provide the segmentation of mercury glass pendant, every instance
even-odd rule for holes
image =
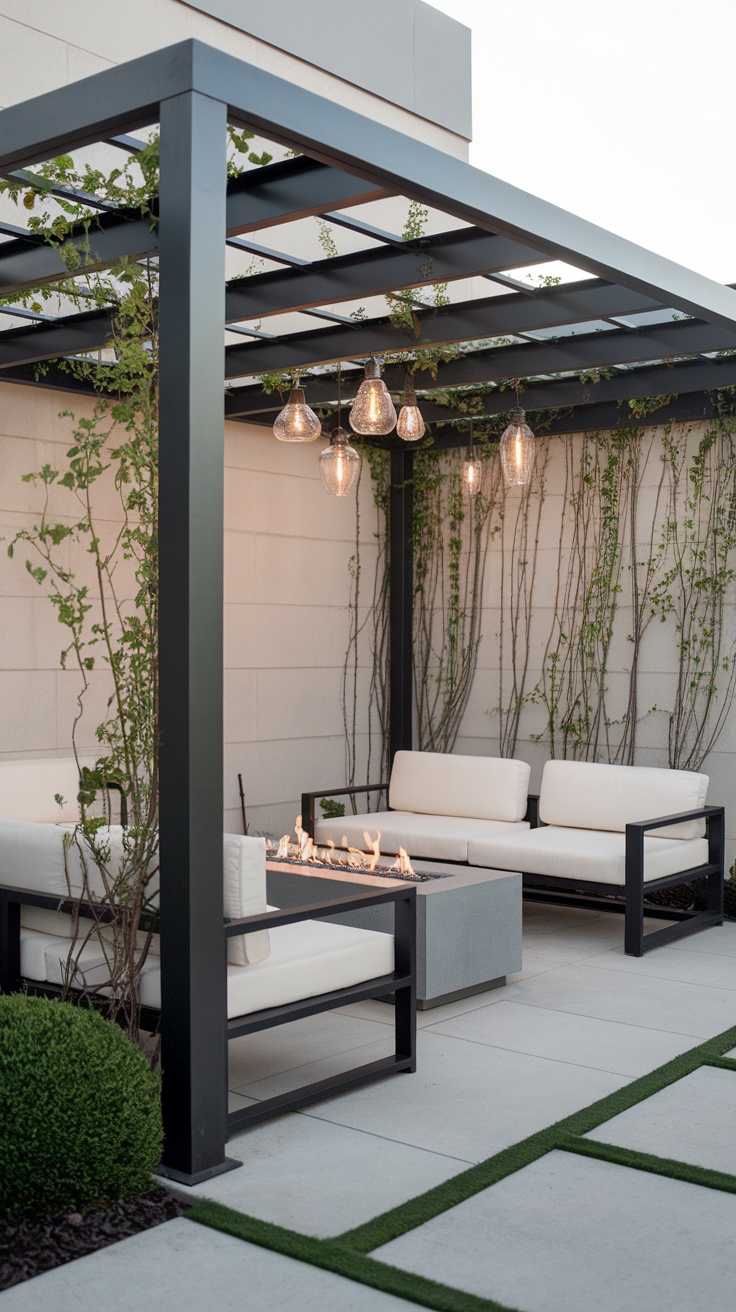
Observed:
[[[510,422],[500,438],[500,456],[506,486],[526,485],[532,474],[535,456],[535,445],[534,434],[525,421],[525,413],[523,409],[517,408],[510,411],[509,416]]]
[[[278,440],[286,442],[310,442],[316,440],[322,430],[321,422],[306,402],[304,389],[295,385],[291,390],[288,402],[279,414],[273,425],[274,434]]]
[[[394,429],[397,421],[396,411],[387,388],[380,376],[380,368],[377,360],[372,355],[365,367],[365,377],[359,388],[357,395],[350,412],[349,421],[354,432],[367,436],[379,436],[386,435]]]
[[[319,458],[320,471],[326,491],[334,496],[345,496],[352,486],[360,466],[361,459],[354,447],[350,445],[348,435],[343,428],[339,427],[332,432],[329,446],[322,451]]]
[[[417,404],[413,375],[407,371],[405,385],[404,404],[400,412],[396,425],[396,430],[399,437],[408,442],[418,441],[425,434],[425,424]]]
[[[462,477],[464,489],[469,496],[475,496],[480,488],[482,472],[482,461],[475,456],[473,448],[471,448],[463,464],[462,471]]]

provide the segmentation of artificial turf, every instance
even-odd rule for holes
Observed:
[[[736,1046],[735,1026],[568,1117],[473,1166],[432,1189],[332,1239],[318,1239],[259,1220],[209,1200],[198,1201],[188,1214],[189,1219],[385,1292],[439,1312],[515,1312],[492,1300],[480,1298],[394,1267],[368,1256],[373,1250],[410,1231],[555,1150],[571,1152],[722,1191],[736,1193],[736,1176],[584,1138],[590,1131],[707,1064],[736,1072],[736,1061],[722,1055]]]

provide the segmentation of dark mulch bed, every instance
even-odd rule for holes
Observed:
[[[0,1208],[0,1290],[4,1290],[29,1278],[184,1214],[189,1208],[163,1189],[156,1189],[145,1195],[81,1212],[31,1216]]]

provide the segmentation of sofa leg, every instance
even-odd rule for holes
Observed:
[[[3,899],[0,903],[0,992],[6,994],[17,990],[20,976],[20,903]]]
[[[644,954],[644,846],[643,833],[631,825],[626,825],[625,875],[625,954],[640,957]]]
[[[416,1069],[416,920],[412,900],[403,898],[395,903],[395,969],[400,974],[410,976],[411,983],[395,991],[395,1048],[397,1057],[411,1058],[411,1065],[405,1069],[413,1073]]]

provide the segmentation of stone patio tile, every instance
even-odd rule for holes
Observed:
[[[670,1158],[736,1175],[736,1132],[733,1126],[733,1112],[736,1105],[736,1073],[712,1067],[702,1067],[610,1120],[586,1137],[666,1158]]]
[[[591,958],[588,963],[592,967],[618,971],[632,975],[644,975],[689,984],[736,991],[736,956],[699,952],[693,950],[681,951],[678,945],[651,949],[641,958],[627,956],[622,953],[610,952]],[[736,1016],[736,1004],[733,1011]]]
[[[376,1021],[335,1012],[327,1012],[231,1041],[228,1046],[229,1068],[229,1087],[234,1090],[245,1084],[299,1067],[322,1057],[335,1053],[346,1053],[382,1038],[383,1032]],[[393,1008],[389,1008],[388,1020],[393,1021]],[[358,1064],[356,1060],[346,1065]]]
[[[504,1000],[496,1007],[478,1010],[435,1024],[431,1033],[447,1034],[460,1039],[633,1077],[640,1076],[694,1046],[692,1036],[653,1030]]]
[[[417,1011],[417,1028],[426,1028],[439,1020],[467,1013],[483,1007],[491,1006],[503,1000],[506,991],[505,985],[440,1006],[423,1011]],[[339,1014],[356,1016],[381,1022],[393,1026],[394,1020],[393,1006],[373,999],[362,1003],[351,1004],[341,1009]]]
[[[51,1271],[1,1293],[3,1312],[37,1312],[44,1307],[59,1312],[181,1312],[243,1312],[243,1308],[266,1309],[270,1312],[397,1312],[410,1312],[416,1305],[181,1218],[165,1224]]]
[[[432,1151],[398,1144],[389,1139],[303,1115],[290,1114],[231,1137],[226,1149],[228,1156],[243,1161],[245,1165],[193,1188],[180,1187],[173,1190],[186,1200],[198,1197],[210,1198],[251,1215],[319,1238],[336,1235],[447,1180],[465,1168],[467,1163]]]
[[[713,926],[685,937],[677,942],[677,951],[688,951],[736,957],[736,921],[726,921],[720,926]]]
[[[302,1115],[351,1127],[395,1143],[404,1143],[468,1162],[478,1161],[625,1085],[629,1081],[621,1076],[456,1039],[424,1029],[419,1034],[418,1072],[380,1081],[307,1107]],[[291,1077],[287,1074],[239,1090],[248,1096],[267,1097],[287,1089]],[[316,1063],[314,1069],[302,1068],[299,1077],[319,1079],[324,1075],[324,1063]],[[370,1047],[361,1050],[361,1060],[370,1060],[381,1054]]]
[[[696,1312],[732,1312],[736,1277],[736,1247],[732,1239],[736,1222],[736,1196],[566,1153],[554,1152],[406,1235],[374,1251],[373,1257],[526,1312]]]
[[[507,992],[507,1000],[540,1007],[596,1017],[651,1029],[691,1035],[694,1041],[711,1037],[732,1026],[736,1018],[736,1001],[733,990],[691,984],[622,969],[605,968],[596,962],[562,968],[510,985]]]

